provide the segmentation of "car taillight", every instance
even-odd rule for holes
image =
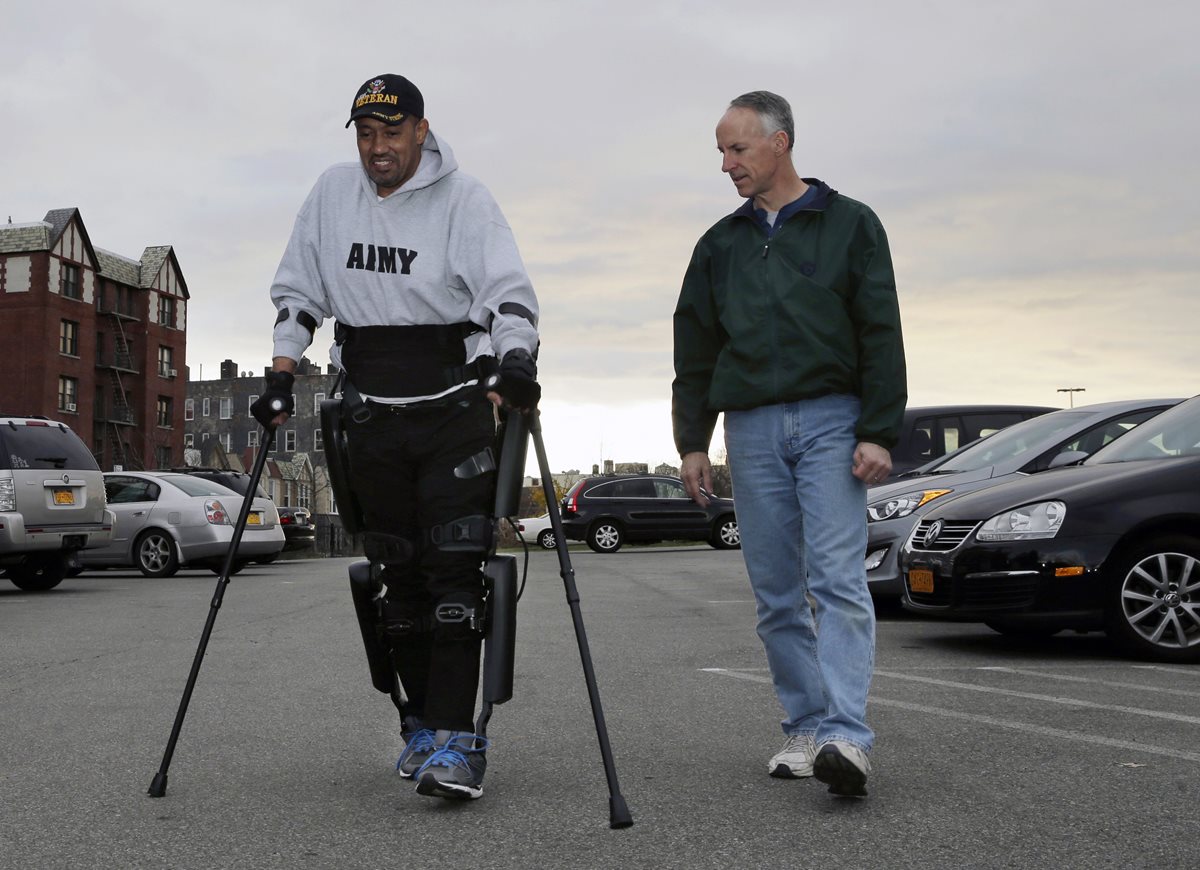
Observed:
[[[280,517],[280,524],[290,524],[294,522],[293,518],[290,516],[284,515]]]
[[[577,490],[569,496],[567,502],[567,510],[573,513],[578,511],[578,505],[579,491]]]
[[[207,522],[214,525],[230,525],[231,523],[227,512],[219,500],[213,499],[205,501],[205,513]]]

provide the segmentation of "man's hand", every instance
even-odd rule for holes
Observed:
[[[692,452],[682,456],[680,476],[688,495],[698,504],[705,507],[710,503],[706,493],[712,492],[712,481],[711,466],[708,454],[701,452]]]
[[[523,413],[533,412],[541,398],[541,388],[536,379],[537,374],[536,365],[531,355],[523,349],[514,349],[507,352],[500,364],[499,372],[489,377],[486,382],[487,396],[495,405]]]
[[[264,427],[272,429],[284,423],[294,411],[292,392],[294,381],[294,374],[284,371],[272,371],[266,375],[266,390],[251,405],[251,413]]]
[[[854,454],[853,475],[868,484],[874,484],[881,483],[887,479],[891,472],[892,466],[890,452],[882,446],[866,442],[860,442],[857,446]]]

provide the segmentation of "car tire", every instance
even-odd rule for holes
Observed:
[[[714,526],[709,542],[712,547],[719,549],[739,549],[741,545],[740,540],[740,534],[736,517],[726,515],[718,519]]]
[[[984,620],[987,627],[998,633],[1008,637],[1030,639],[1048,638],[1063,630],[1063,626],[1046,626],[1035,624],[1025,624],[1019,621],[1012,622],[1001,619]]]
[[[144,576],[154,578],[170,577],[178,572],[179,562],[174,540],[169,533],[155,528],[144,532],[136,539],[133,552],[135,565]]]
[[[1107,578],[1106,625],[1107,634],[1127,651],[1138,657],[1178,663],[1200,663],[1200,623],[1188,608],[1200,605],[1200,538],[1182,534],[1161,536],[1133,546],[1111,560],[1112,567]],[[1181,579],[1191,583],[1181,588]]]
[[[605,519],[594,522],[589,528],[586,538],[588,546],[595,552],[605,554],[618,552],[624,541],[623,532],[619,524],[612,520]]]
[[[9,580],[18,588],[24,591],[35,592],[46,591],[59,585],[66,576],[68,566],[65,558],[56,555],[43,557],[29,557],[22,564],[8,566],[7,573]]]
[[[556,546],[555,534],[551,527],[540,532],[537,537],[537,542],[544,550],[553,550]]]

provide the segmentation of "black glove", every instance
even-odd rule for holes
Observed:
[[[275,417],[281,413],[294,414],[294,408],[292,392],[295,378],[293,374],[288,372],[269,372],[266,376],[266,390],[250,406],[251,413],[264,427],[271,428]]]
[[[487,380],[486,388],[497,393],[503,398],[505,405],[522,411],[534,410],[541,398],[541,388],[536,379],[537,373],[535,361],[529,353],[523,349],[514,349],[507,352],[500,364],[498,374],[491,375]]]

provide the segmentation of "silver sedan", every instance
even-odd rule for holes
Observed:
[[[135,567],[148,577],[169,577],[182,566],[207,567],[219,574],[233,538],[234,526],[242,510],[243,496],[228,488],[192,475],[154,471],[112,472],[104,474],[105,494],[115,519],[110,545],[79,552],[81,567]],[[268,498],[254,498],[232,570],[236,572],[249,561],[281,552],[286,541],[276,508]]]

